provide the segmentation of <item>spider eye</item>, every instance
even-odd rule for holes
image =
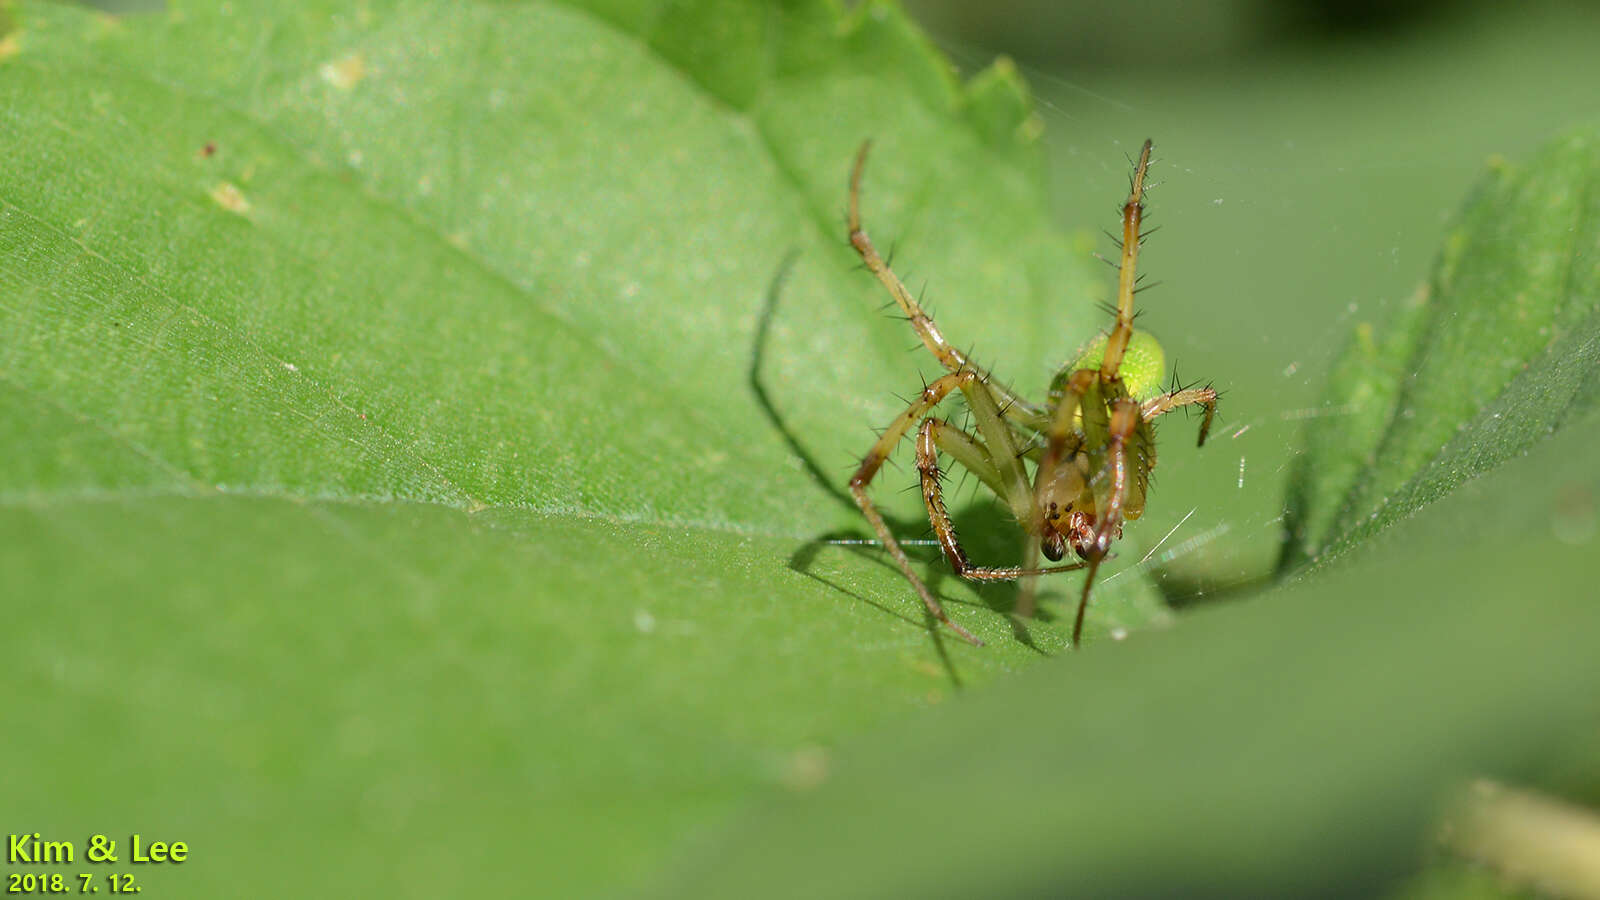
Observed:
[[[1057,532],[1052,532],[1041,539],[1041,550],[1045,557],[1053,562],[1058,561],[1065,555],[1066,543],[1062,535]]]

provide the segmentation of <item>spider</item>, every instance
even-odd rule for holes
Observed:
[[[849,243],[891,295],[928,350],[948,372],[924,387],[866,453],[848,487],[856,503],[931,614],[969,642],[981,646],[983,642],[950,618],[920,578],[866,491],[895,446],[916,425],[915,460],[929,520],[942,552],[958,576],[976,582],[1026,580],[1016,611],[1025,617],[1033,615],[1032,577],[1087,568],[1072,633],[1072,645],[1079,646],[1085,613],[1098,569],[1128,522],[1144,511],[1150,473],[1157,463],[1152,421],[1169,411],[1197,405],[1205,410],[1196,445],[1204,445],[1219,397],[1211,387],[1160,390],[1164,356],[1155,338],[1133,329],[1137,255],[1145,234],[1140,231],[1152,143],[1146,140],[1134,166],[1129,194],[1123,205],[1116,311],[1112,328],[1092,341],[1053,377],[1043,406],[1024,400],[950,343],[876,250],[860,224],[860,185],[871,141],[858,150],[849,184]],[[961,544],[942,497],[941,452],[956,461],[1005,503],[1027,534],[1024,566],[1000,567],[973,565]],[[930,413],[957,389],[964,395],[976,428],[970,433]],[[1059,566],[1039,567],[1038,553],[1057,563],[1070,549],[1080,560]]]

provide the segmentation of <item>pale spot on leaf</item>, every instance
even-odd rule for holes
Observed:
[[[220,182],[210,190],[209,196],[221,207],[231,212],[242,215],[247,214],[251,208],[248,200],[238,187],[228,182]]]
[[[637,609],[634,615],[634,626],[641,634],[650,634],[656,629],[656,620],[652,614],[647,610],[643,609]]]
[[[828,751],[824,748],[816,746],[807,746],[799,749],[791,755],[781,775],[781,780],[785,787],[795,791],[808,791],[819,787],[828,777],[831,766]]]
[[[341,90],[349,90],[366,77],[367,71],[364,55],[358,53],[354,53],[338,60],[325,63],[320,67],[319,72],[324,81]]]

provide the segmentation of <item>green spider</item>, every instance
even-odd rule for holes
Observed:
[[[1073,646],[1079,645],[1085,612],[1097,571],[1126,522],[1138,518],[1144,510],[1150,473],[1157,461],[1152,420],[1177,408],[1198,405],[1205,409],[1197,443],[1203,446],[1216,410],[1217,392],[1209,387],[1159,391],[1165,360],[1156,339],[1133,328],[1137,253],[1144,237],[1140,230],[1152,144],[1147,139],[1135,164],[1130,191],[1124,204],[1116,315],[1112,329],[1092,342],[1052,379],[1044,406],[1020,398],[950,343],[881,257],[860,225],[860,182],[871,142],[860,147],[850,179],[849,240],[868,268],[888,290],[924,344],[949,373],[928,384],[867,452],[849,486],[865,517],[933,616],[976,646],[983,642],[949,617],[918,575],[867,494],[867,488],[897,443],[916,425],[916,463],[929,519],[942,551],[958,576],[980,582],[1028,579],[1018,604],[1019,615],[1033,615],[1033,576],[1087,569],[1072,634]],[[961,545],[943,499],[939,453],[946,453],[1004,501],[1028,535],[1025,564],[1019,567],[974,566]],[[963,392],[977,427],[970,433],[929,414],[955,389]],[[1037,553],[1055,563],[1071,549],[1081,562],[1040,568]]]

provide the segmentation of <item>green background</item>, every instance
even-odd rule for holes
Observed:
[[[190,863],[136,874],[153,895],[519,892],[814,895],[823,874],[859,896],[1059,892],[1362,893],[1401,888],[1429,855],[1428,825],[1463,778],[1485,773],[1595,803],[1594,507],[1595,151],[1590,12],[1581,7],[1424,19],[1399,31],[1260,42],[1221,59],[1176,43],[1016,78],[1002,65],[962,87],[943,56],[891,6],[619,2],[186,7],[121,20],[40,3],[5,7],[0,86],[0,550],[9,690],[2,812],[8,830],[82,842],[92,832],[188,842]],[[1056,587],[1038,621],[1011,623],[1012,588],[956,584],[922,546],[931,585],[990,646],[971,649],[935,628],[880,553],[826,541],[865,531],[838,486],[899,401],[933,371],[843,243],[844,180],[857,142],[874,138],[864,214],[951,336],[1031,394],[1099,326],[1110,277],[1088,255],[1125,189],[1126,155],[1147,135],[1159,146],[1144,314],[1183,374],[1223,388],[1225,419],[1203,452],[1172,424],[1149,507],[1096,600],[1083,652],[1065,651],[1072,583]],[[1016,554],[1013,532],[982,496],[962,497],[956,513],[980,559]],[[879,492],[905,535],[925,529],[892,468]],[[1477,876],[1443,868],[1406,888],[1422,892]],[[1514,161],[1461,202],[1493,153]],[[943,39],[961,60],[989,57],[959,32]]]

